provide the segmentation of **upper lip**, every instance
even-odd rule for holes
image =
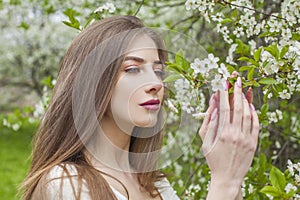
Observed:
[[[146,105],[153,105],[160,104],[160,100],[156,99],[152,99],[150,100],[140,104],[141,106]]]

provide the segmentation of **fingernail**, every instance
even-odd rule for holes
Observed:
[[[242,86],[242,82],[240,77],[238,77],[236,83],[237,86],[241,88]]]
[[[212,121],[216,119],[217,113],[217,109],[216,107],[212,113],[211,118]]]
[[[250,107],[253,111],[255,111],[255,108],[253,104],[251,102]]]
[[[242,98],[245,99],[246,98],[244,93],[242,93]]]
[[[223,82],[224,91],[227,91],[228,89],[228,84],[225,82]]]
[[[232,78],[237,76],[238,74],[238,72],[237,71],[233,71],[231,75],[229,76]]]
[[[211,104],[215,101],[214,98],[214,94],[213,94],[210,99],[209,101],[209,105],[213,105]]]

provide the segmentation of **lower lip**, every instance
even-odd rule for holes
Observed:
[[[142,105],[142,107],[148,110],[158,110],[159,108],[159,104],[154,104],[152,105]]]

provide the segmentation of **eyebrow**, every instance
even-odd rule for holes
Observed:
[[[141,63],[145,63],[146,61],[142,58],[134,56],[128,56],[124,58],[124,61],[126,61],[130,60],[135,61]],[[155,59],[154,64],[162,64],[164,63],[160,60],[156,60]]]

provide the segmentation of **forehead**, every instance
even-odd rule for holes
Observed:
[[[158,57],[158,51],[155,42],[148,36],[144,34],[140,36],[138,36],[134,39],[133,39],[128,48],[126,54],[126,56],[142,56],[140,57],[149,56],[156,57],[155,59],[159,58]]]

